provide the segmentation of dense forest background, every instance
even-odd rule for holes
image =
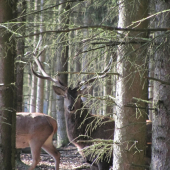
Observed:
[[[57,139],[57,147],[69,144],[66,132],[64,113],[64,99],[54,93],[51,82],[39,79],[32,74],[30,65],[33,65],[34,69],[39,72],[38,68],[34,62],[33,56],[38,57],[47,73],[52,77],[59,76],[60,80],[68,87],[74,87],[81,81],[101,74],[111,58],[113,59],[111,69],[106,78],[97,80],[91,85],[87,93],[82,98],[85,105],[90,108],[90,113],[110,117],[115,120],[115,128],[114,139],[111,144],[113,151],[113,170],[133,169],[136,170],[150,168],[153,170],[159,169],[164,170],[170,169],[170,115],[170,107],[169,103],[170,95],[170,56],[170,34],[169,30],[170,24],[170,0],[154,0],[84,0],[58,0],[54,1],[50,0],[19,0],[15,2],[11,1],[0,1],[0,166],[3,169],[10,169],[14,168],[15,150],[15,112],[39,112],[47,114],[51,116],[57,120],[58,127],[58,131],[55,138]],[[152,121],[152,149],[151,164],[146,166],[144,158],[146,154],[145,150],[146,146],[146,120]]]

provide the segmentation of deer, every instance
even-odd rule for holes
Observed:
[[[53,136],[57,131],[57,125],[56,120],[49,116],[45,114],[41,113],[36,113],[18,112],[16,115],[16,148],[23,148],[30,147],[33,161],[31,167],[30,165],[29,170],[33,170],[39,162],[40,160],[40,156],[41,148],[54,158],[55,162],[55,170],[59,170],[60,153],[59,152],[53,144]]]
[[[114,135],[115,123],[113,119],[109,117],[105,117],[93,115],[94,114],[89,113],[89,109],[85,107],[81,98],[87,90],[89,84],[93,83],[97,79],[106,77],[109,70],[112,62],[112,57],[107,66],[102,73],[102,75],[98,75],[89,79],[89,80],[79,82],[76,87],[73,88],[65,86],[61,81],[58,76],[55,78],[53,78],[46,73],[43,67],[38,59],[34,55],[34,59],[41,73],[41,74],[38,73],[31,67],[33,74],[39,78],[48,80],[54,82],[53,89],[56,94],[62,96],[64,99],[64,108],[65,112],[64,112],[66,124],[66,129],[68,138],[70,142],[74,144],[77,148],[80,154],[85,158],[86,162],[91,163],[90,170],[108,170],[112,164],[112,158],[113,160],[112,153],[110,159],[98,159],[97,155],[91,154],[85,155],[83,152],[84,149],[89,147],[93,145],[96,140],[100,141],[101,140],[113,140]],[[107,153],[103,155],[105,157]]]
[[[64,97],[64,104],[66,127],[67,135],[70,142],[74,144],[77,148],[80,154],[85,158],[87,162],[92,163],[91,169],[95,169],[96,166],[100,170],[108,170],[110,166],[112,163],[112,159],[111,157],[109,161],[104,159],[99,161],[100,162],[96,163],[95,162],[96,157],[92,159],[91,158],[92,155],[84,156],[82,149],[83,149],[89,146],[93,145],[92,139],[96,139],[113,140],[114,128],[115,125],[114,120],[108,117],[101,117],[94,115],[93,115],[89,112],[88,108],[84,107],[82,102],[81,97],[85,92],[87,89],[87,84],[91,84],[92,83],[98,78],[103,78],[107,76],[107,72],[110,70],[110,66],[112,62],[112,59],[110,60],[108,65],[100,76],[96,76],[87,81],[83,81],[79,82],[77,86],[74,88],[68,87],[66,86],[60,81],[58,75],[57,78],[53,78],[46,73],[43,67],[38,58],[33,55],[34,56],[34,60],[36,63],[42,75],[41,75],[35,71],[34,70],[32,65],[31,69],[33,74],[39,78],[48,80],[54,82],[53,89],[56,94]],[[97,128],[92,130],[88,130],[87,125],[93,127],[97,122],[98,124]],[[90,142],[87,141],[91,138]],[[82,88],[80,87],[85,86]]]

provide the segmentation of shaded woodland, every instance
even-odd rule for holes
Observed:
[[[78,91],[86,88],[85,92],[75,96],[74,104],[81,98],[83,106],[82,113],[84,108],[88,108],[88,113],[100,117],[108,117],[114,122],[113,135],[112,139],[89,139],[93,145],[83,148],[82,152],[85,157],[91,154],[93,155],[92,163],[103,162],[110,156],[112,164],[111,168],[115,170],[143,170],[147,169],[156,170],[165,170],[170,169],[170,113],[170,56],[170,34],[169,30],[170,24],[170,0],[106,0],[58,0],[54,1],[50,0],[41,0],[30,1],[21,0],[15,1],[9,1],[0,1],[0,166],[2,170],[7,170],[16,169],[15,160],[20,163],[20,158],[27,163],[31,156],[20,155],[20,150],[15,150],[16,124],[16,112],[43,113],[52,117],[56,120],[58,128],[57,132],[53,137],[55,147],[62,152],[68,149],[69,155],[76,155],[73,160],[74,164],[86,166],[85,169],[89,168],[91,164],[86,164],[84,159],[71,143],[68,133],[68,126],[65,120],[65,116],[66,110],[63,95],[57,95],[53,87],[56,82],[45,80],[39,78],[33,74],[32,67],[38,75],[42,75],[41,69],[37,65],[36,59],[38,59],[47,74],[54,79],[56,79],[64,89],[75,89]],[[87,128],[95,129],[100,128],[101,124],[97,122],[87,124]],[[54,168],[54,164],[50,165],[37,165],[42,169],[47,169]],[[109,71],[105,74],[103,72],[112,58],[112,62]],[[67,157],[67,153],[62,155],[60,169],[64,169],[62,161]],[[152,128],[150,125],[148,122],[152,122]],[[94,81],[90,80],[95,77]],[[104,74],[104,78],[100,77]],[[52,159],[49,155],[49,160]]]

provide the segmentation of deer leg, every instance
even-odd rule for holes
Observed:
[[[98,167],[97,167],[93,165],[91,165],[90,168],[90,170],[99,170]]]
[[[47,145],[43,145],[43,147],[42,148],[54,158],[55,162],[55,170],[59,170],[60,155],[59,151],[52,145],[48,145],[47,147]]]
[[[59,170],[60,155],[60,153],[59,152],[53,144],[52,140],[53,134],[49,136],[49,137],[43,145],[42,148],[54,158],[55,162],[55,170]]]
[[[30,145],[32,157],[33,161],[31,166],[30,166],[29,170],[33,170],[39,162],[40,160],[41,145],[36,145],[35,142],[30,142]]]
[[[110,166],[107,162],[99,162],[98,165],[98,169],[101,170],[109,170]]]

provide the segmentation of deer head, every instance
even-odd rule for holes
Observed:
[[[53,85],[53,89],[57,95],[63,96],[65,99],[64,98],[65,110],[67,110],[69,112],[75,112],[75,110],[80,109],[81,105],[81,97],[85,92],[86,91],[89,84],[90,84],[97,80],[95,79],[100,79],[106,77],[108,72],[109,72],[111,67],[112,61],[112,57],[110,60],[108,64],[102,73],[102,75],[98,75],[89,79],[88,80],[79,82],[76,87],[72,89],[72,88],[66,86],[60,81],[58,75],[57,78],[53,78],[46,73],[39,60],[34,55],[34,60],[36,63],[39,69],[42,74],[42,75],[39,74],[34,71],[33,67],[31,67],[32,69],[33,74],[38,77],[42,79],[45,79],[53,82],[57,85]]]

